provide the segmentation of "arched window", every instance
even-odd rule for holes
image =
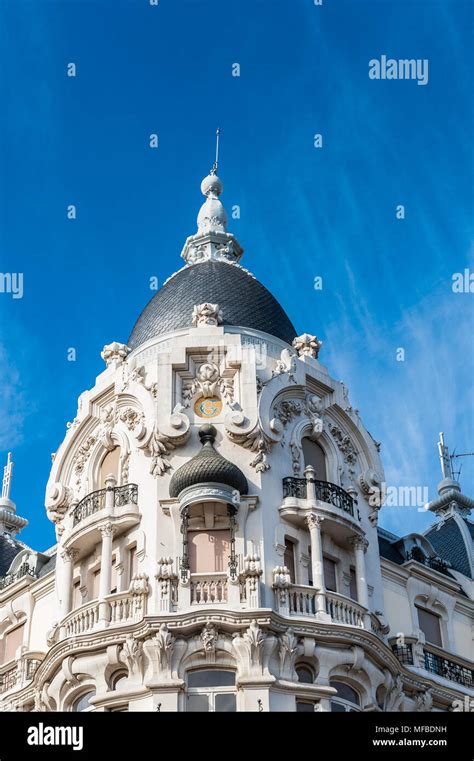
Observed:
[[[106,454],[100,466],[99,481],[99,489],[105,488],[105,480],[110,473],[115,477],[118,484],[119,475],[120,447],[117,446]]]
[[[187,712],[236,712],[235,672],[230,670],[216,669],[201,669],[187,673]]]
[[[337,690],[337,696],[334,696],[331,700],[331,712],[356,712],[360,710],[360,696],[352,687],[345,683],[333,680],[330,681],[330,686]]]
[[[325,453],[319,444],[308,438],[302,438],[302,446],[305,466],[311,465],[315,470],[317,480],[327,481],[326,462]]]
[[[92,706],[90,706],[90,699],[94,697],[96,693],[92,690],[85,693],[80,696],[72,705],[72,712],[81,712],[91,710]]]
[[[296,671],[299,683],[303,683],[314,684],[314,674],[312,670],[309,666],[301,664],[296,666]]]

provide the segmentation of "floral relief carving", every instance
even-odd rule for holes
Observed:
[[[206,398],[213,397],[217,392],[231,405],[234,400],[234,386],[232,378],[223,378],[216,364],[207,362],[200,365],[195,378],[189,381],[183,383],[182,396],[183,404],[185,408],[189,407],[193,398],[197,395]]]
[[[223,323],[223,314],[218,304],[204,303],[199,305],[194,305],[192,316],[192,326],[199,327],[208,325],[211,326],[217,326]]]

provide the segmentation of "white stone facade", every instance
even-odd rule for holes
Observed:
[[[467,578],[448,577],[414,560],[400,565],[379,555],[377,486],[385,480],[378,447],[349,403],[346,385],[333,379],[318,359],[319,339],[306,333],[291,346],[269,334],[225,324],[225,311],[217,304],[197,304],[187,327],[152,339],[133,350],[115,341],[102,350],[106,368],[79,398],[77,413],[55,455],[46,491],[46,509],[56,528],[57,546],[45,555],[34,555],[35,571],[12,577],[0,590],[0,612],[3,664],[0,668],[0,710],[188,711],[207,705],[209,710],[267,711],[328,710],[398,711],[453,710],[453,703],[473,697],[469,685],[426,669],[424,637],[415,614],[419,601],[442,617],[444,657],[468,671],[472,647],[472,589]],[[218,430],[214,449],[241,469],[248,481],[248,494],[233,493],[218,483],[204,483],[192,489],[192,499],[169,498],[171,475],[199,451],[198,429],[209,421]],[[310,453],[324,456],[325,475],[315,473]],[[56,554],[56,569],[38,573]],[[236,508],[232,526],[228,505]]]

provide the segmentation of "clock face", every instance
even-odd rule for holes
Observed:
[[[221,413],[222,409],[222,401],[217,397],[210,397],[208,398],[200,399],[195,403],[194,408],[195,413],[200,417],[205,418],[212,418],[217,416]]]

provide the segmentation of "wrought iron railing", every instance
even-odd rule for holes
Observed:
[[[413,560],[423,564],[441,573],[446,574],[448,573],[448,566],[440,557],[431,557],[425,554],[423,550],[419,547],[413,547],[406,555],[406,560]]]
[[[103,509],[105,505],[107,490],[104,488],[91,493],[81,500],[78,505],[74,508],[73,515],[73,527],[89,516]],[[114,507],[122,507],[131,504],[138,505],[138,486],[135,484],[127,484],[113,489],[114,495]]]
[[[6,671],[0,674],[0,693],[3,693],[14,687],[17,683],[19,676],[19,671],[16,663],[15,665]]]
[[[314,479],[312,482],[315,488],[316,499],[329,504],[349,514],[354,517],[355,513],[354,508],[354,500],[342,487],[328,482]],[[307,499],[307,478],[286,477],[282,479],[283,485],[283,498],[292,497],[302,499]]]
[[[31,568],[28,562],[24,562],[20,567],[17,572],[13,574],[9,574],[2,578],[0,578],[0,590],[10,585],[16,581],[26,576],[30,576],[32,578],[37,578],[37,574],[35,570]]]
[[[449,680],[468,687],[474,686],[474,671],[471,669],[428,650],[424,649],[424,667],[429,672],[445,678]]]
[[[408,643],[403,645],[396,644],[392,645],[392,650],[394,654],[402,664],[410,665],[414,665],[413,655],[413,651],[412,644]]]

